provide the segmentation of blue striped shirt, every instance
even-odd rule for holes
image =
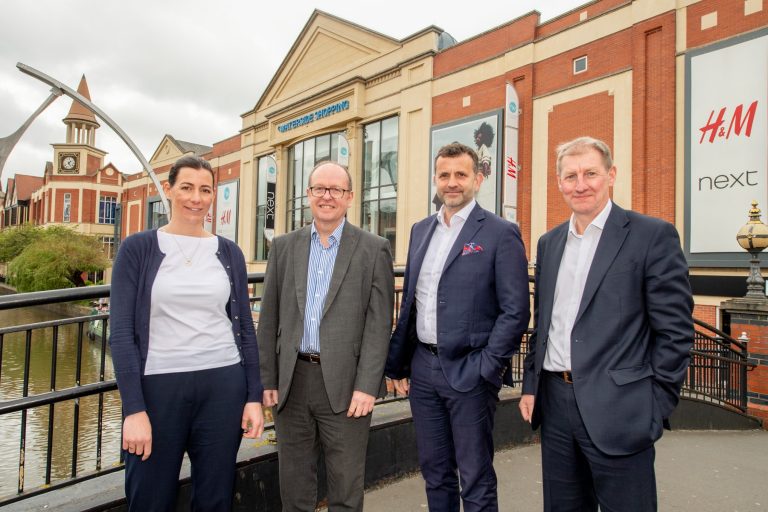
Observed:
[[[300,353],[320,353],[319,329],[326,297],[328,292],[343,228],[347,219],[343,219],[341,223],[328,238],[329,247],[324,247],[320,241],[320,237],[313,222],[311,229],[310,252],[307,273],[307,292],[305,308],[304,331],[300,347]]]

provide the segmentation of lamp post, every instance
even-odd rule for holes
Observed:
[[[736,237],[737,241],[742,248],[749,252],[752,257],[750,261],[750,271],[747,280],[747,292],[745,297],[766,300],[765,285],[765,281],[761,275],[760,268],[759,255],[768,245],[768,227],[760,219],[761,210],[757,206],[757,201],[752,200],[752,207],[749,211],[749,220],[739,231]]]

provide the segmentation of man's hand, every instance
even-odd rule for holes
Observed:
[[[531,423],[535,402],[535,395],[527,394],[522,395],[519,403],[519,407],[523,420]]]
[[[409,378],[404,378],[399,380],[392,380],[393,385],[395,392],[399,395],[403,396],[407,396],[409,392]]]
[[[371,413],[374,407],[375,397],[361,391],[353,391],[353,393],[347,416],[348,417],[353,417],[357,418],[365,416]]]
[[[123,434],[122,449],[127,451],[131,454],[142,456],[142,461],[147,460],[151,454],[152,450],[152,431],[150,421],[146,411],[142,411],[125,417],[123,428]]]
[[[271,389],[269,390],[265,389],[263,393],[263,407],[272,407],[278,405],[278,390]]]
[[[261,404],[257,402],[249,402],[245,404],[242,416],[241,425],[243,432],[243,437],[253,439],[260,437],[263,432],[264,424],[264,418]],[[278,391],[274,391],[275,395]]]

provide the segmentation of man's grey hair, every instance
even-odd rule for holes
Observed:
[[[606,172],[613,166],[611,151],[607,144],[601,140],[591,137],[585,136],[560,144],[556,149],[557,160],[556,161],[556,169],[558,177],[561,173],[562,169],[562,157],[582,154],[590,149],[594,149],[601,155]]]

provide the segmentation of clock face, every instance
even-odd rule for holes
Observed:
[[[66,170],[71,170],[75,169],[77,162],[74,156],[67,156],[62,159],[62,168]]]

